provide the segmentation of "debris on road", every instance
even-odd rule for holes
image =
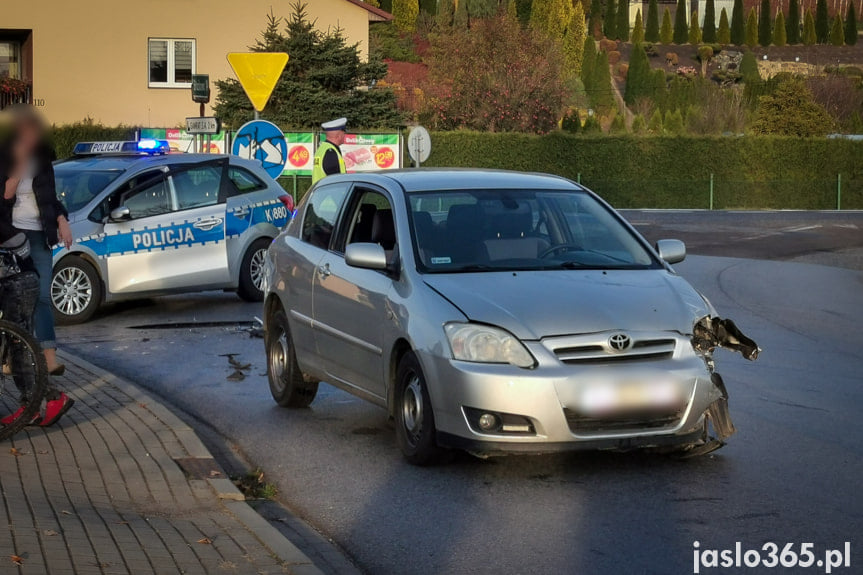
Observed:
[[[242,364],[234,358],[239,354],[228,353],[230,354],[220,354],[220,357],[227,357],[229,365],[235,370],[227,376],[227,380],[236,382],[243,381],[246,377],[246,372],[250,370],[252,366],[252,363]]]

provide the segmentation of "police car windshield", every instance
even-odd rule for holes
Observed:
[[[587,192],[560,190],[479,189],[475,190],[409,193],[414,241],[420,271],[426,273],[475,273],[511,270],[633,269],[659,268],[661,264],[637,236],[628,229],[613,212]]]
[[[98,195],[123,172],[119,171],[93,170],[56,170],[55,175],[56,188],[58,196],[70,213],[74,212],[83,208]]]

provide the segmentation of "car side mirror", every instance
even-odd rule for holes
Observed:
[[[670,264],[678,263],[684,260],[686,256],[686,248],[683,241],[672,239],[665,239],[657,241],[655,246],[660,258]]]
[[[348,265],[357,268],[379,270],[387,270],[389,269],[386,253],[383,247],[378,244],[372,243],[354,243],[348,245],[345,252],[345,260]]]
[[[119,206],[110,212],[110,220],[115,222],[128,220],[131,219],[131,213],[129,208],[125,206]]]

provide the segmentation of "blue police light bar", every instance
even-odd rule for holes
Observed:
[[[123,154],[164,154],[170,152],[170,148],[169,144],[166,140],[146,139],[138,141],[119,141],[97,142],[85,142],[77,143],[73,150],[73,155]]]

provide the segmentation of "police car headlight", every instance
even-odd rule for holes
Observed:
[[[481,324],[469,323],[458,323],[452,322],[444,326],[454,359],[471,362],[509,364],[524,368],[529,368],[534,366],[536,362],[532,355],[517,338],[505,330],[495,327]]]

